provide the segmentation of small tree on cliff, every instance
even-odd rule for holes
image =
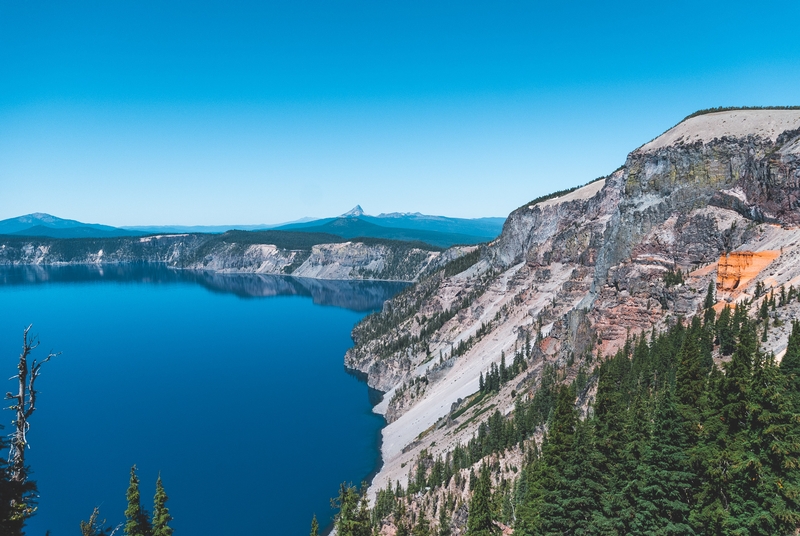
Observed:
[[[339,494],[337,498],[331,500],[331,505],[339,510],[335,517],[334,524],[338,534],[341,536],[371,536],[371,525],[369,511],[366,496],[366,483],[362,484],[362,492],[360,495],[355,486],[349,486],[344,482],[340,486]]]
[[[142,508],[140,499],[139,480],[136,474],[136,465],[131,467],[130,476],[130,483],[126,495],[128,506],[125,511],[126,523],[124,529],[124,533],[128,536],[152,536],[152,528],[145,509]]]
[[[499,533],[498,527],[494,524],[491,505],[491,483],[490,474],[488,466],[484,464],[481,468],[469,505],[467,528],[466,536],[493,536]]]
[[[168,497],[163,487],[160,473],[156,485],[156,493],[154,499],[154,507],[152,519],[152,536],[172,536],[174,530],[168,525],[173,519],[166,505]]]

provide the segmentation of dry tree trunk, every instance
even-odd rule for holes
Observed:
[[[23,331],[23,347],[18,366],[18,374],[10,379],[18,379],[18,394],[7,393],[5,399],[13,401],[9,409],[15,411],[14,430],[11,435],[11,439],[9,457],[11,480],[17,482],[25,482],[27,478],[27,470],[25,464],[25,447],[28,446],[26,435],[30,427],[29,419],[36,409],[36,399],[35,380],[39,376],[41,366],[59,354],[51,352],[40,363],[34,358],[29,367],[28,361],[31,352],[39,346],[38,336],[28,336],[32,325],[30,325]]]

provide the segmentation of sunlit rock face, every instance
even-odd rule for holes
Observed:
[[[177,234],[146,237],[98,239],[76,239],[26,238],[0,236],[0,265],[106,265],[141,262],[163,264],[172,268],[223,273],[277,274],[328,280],[360,280],[367,279],[413,281],[474,247],[454,247],[444,252],[428,250],[401,242],[374,243],[366,244],[356,240],[329,244],[318,244],[302,249],[291,249],[267,243],[241,243],[234,240],[214,240],[213,235],[191,234]]]
[[[384,466],[372,488],[407,477],[405,467],[424,449],[436,456],[469,439],[489,413],[469,419],[453,418],[461,401],[477,391],[479,375],[532,340],[528,371],[504,387],[494,403],[501,412],[513,411],[513,395],[534,392],[543,366],[555,366],[568,381],[581,369],[622,347],[627,338],[691,318],[700,311],[709,285],[716,289],[715,299],[727,304],[754,297],[753,287],[759,282],[772,289],[800,283],[800,110],[740,110],[694,116],[629,154],[624,166],[610,175],[557,198],[525,204],[510,214],[501,235],[481,251],[480,260],[461,273],[445,276],[440,273],[393,299],[376,319],[371,319],[353,330],[357,346],[347,353],[346,364],[365,373],[371,386],[388,392],[379,408],[391,422],[384,431]],[[778,330],[768,345],[780,353],[783,333]]]
[[[716,288],[721,291],[732,292],[738,289],[743,289],[780,255],[780,251],[768,250],[759,252],[747,251],[740,251],[722,254],[718,262]]]

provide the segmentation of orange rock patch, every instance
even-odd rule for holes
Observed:
[[[716,286],[719,291],[734,292],[744,289],[757,275],[781,254],[779,250],[767,250],[758,252],[734,252],[722,255],[718,263]]]

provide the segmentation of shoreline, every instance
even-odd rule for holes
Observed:
[[[166,262],[156,261],[133,260],[131,261],[85,262],[63,262],[41,263],[0,263],[0,269],[12,268],[59,267],[81,266],[101,268],[105,266],[140,265],[151,265],[162,266],[171,270],[184,272],[207,273],[225,275],[264,275],[297,279],[301,280],[324,281],[371,282],[399,283],[412,284],[417,280],[366,278],[333,278],[304,276],[282,273],[251,271],[202,269],[170,265]]]
[[[376,441],[377,451],[377,463],[374,468],[362,481],[357,484],[359,487],[362,482],[366,484],[366,490],[371,489],[374,478],[381,472],[385,464],[383,457],[383,432],[387,424],[385,417],[381,414],[374,411],[374,409],[382,400],[385,392],[375,389],[369,386],[366,381],[367,375],[361,371],[344,366],[345,372],[354,377],[360,382],[364,383],[368,390],[368,395],[372,412],[381,417],[383,423],[378,432]],[[332,536],[334,528],[334,522],[332,519],[329,524],[320,529],[320,536]],[[380,394],[381,399],[374,403],[376,393]]]

